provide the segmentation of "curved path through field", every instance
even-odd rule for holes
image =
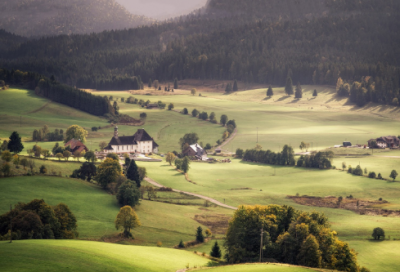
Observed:
[[[223,147],[227,144],[234,139],[237,134],[237,128],[235,128],[234,132],[231,134],[229,138],[216,148],[220,148],[222,151],[222,147]]]
[[[216,200],[212,198],[205,196],[193,193],[183,191],[175,189],[172,190],[175,192],[182,193],[188,195],[197,197],[208,201],[222,207],[234,210],[238,209],[237,208],[232,206],[227,205]],[[146,177],[144,180],[145,180],[151,184],[159,188],[164,187],[166,187],[157,182],[151,179]]]

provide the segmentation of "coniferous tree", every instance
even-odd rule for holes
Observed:
[[[21,139],[19,135],[16,131],[14,131],[9,138],[8,146],[7,146],[9,151],[15,153],[13,154],[17,154],[20,153],[23,149],[24,147],[21,141]]]
[[[289,96],[293,94],[293,86],[291,77],[288,77],[286,82],[285,89],[285,93]]]
[[[313,93],[313,96],[316,97],[318,96],[317,90],[315,89]]]
[[[174,84],[174,89],[178,89],[179,87],[178,83],[178,79],[176,78],[175,77]]]
[[[213,247],[212,248],[211,253],[210,251],[210,256],[214,257],[215,258],[221,258],[222,255],[221,252],[220,248],[217,241],[216,241]]]
[[[196,235],[196,241],[200,243],[203,243],[204,241],[204,237],[202,228],[200,226],[197,228]]]
[[[273,90],[271,86],[270,85],[267,91],[267,95],[268,97],[272,97],[274,94],[273,95]]]
[[[302,89],[300,83],[298,83],[296,87],[295,96],[295,98],[300,99],[302,98]]]
[[[233,92],[239,91],[238,90],[238,85],[236,80],[235,79],[233,86],[233,90],[232,88]]]
[[[139,188],[141,187],[141,183],[139,174],[137,165],[136,164],[135,160],[131,160],[128,168],[126,177],[130,180],[136,182],[137,187]]]

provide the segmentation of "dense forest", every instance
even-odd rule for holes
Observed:
[[[115,110],[111,105],[108,99],[98,96],[93,95],[89,93],[55,81],[54,77],[49,79],[36,73],[16,71],[12,70],[0,69],[0,80],[5,82],[5,84],[22,86],[27,89],[34,90],[36,94],[47,98],[51,100],[86,112],[94,115],[101,116],[108,114],[115,115]]]
[[[153,22],[153,21],[142,16],[133,15],[114,0],[14,0],[12,1],[0,1],[0,8],[2,15],[0,18],[0,27],[12,33],[24,36],[37,36],[50,35],[71,34],[73,33],[80,34],[96,32],[100,32],[105,30],[120,29],[135,27]]]
[[[370,77],[375,81],[386,82],[374,91],[392,94],[386,99],[376,99],[381,103],[391,103],[398,95],[400,72],[400,45],[399,19],[400,5],[398,1],[358,0],[325,0],[243,1],[211,0],[205,9],[174,20],[133,29],[117,31],[108,31],[96,34],[49,37],[22,42],[17,46],[11,46],[7,49],[0,50],[0,66],[7,68],[38,72],[47,76],[54,75],[59,81],[82,88],[114,89],[135,88],[137,81],[147,82],[151,79],[157,79],[161,82],[187,78],[204,79],[239,80],[250,83],[260,83],[284,86],[289,75],[295,83],[308,84],[323,84],[336,85],[339,77],[351,86],[355,81],[362,82],[363,78]],[[215,9],[227,11],[224,16],[216,15]],[[270,12],[280,14],[279,18],[269,17]],[[307,14],[306,6],[311,6]]]

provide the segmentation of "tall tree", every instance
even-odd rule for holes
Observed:
[[[235,79],[232,90],[235,92],[238,91],[238,84],[236,80]]]
[[[272,97],[274,95],[273,90],[271,86],[270,85],[267,91],[267,94],[265,94],[269,97]]]
[[[293,85],[291,77],[288,77],[286,81],[285,89],[285,93],[289,96],[293,94]]]
[[[118,192],[116,197],[120,205],[123,206],[129,205],[129,206],[133,207],[139,204],[140,194],[140,192],[134,182],[127,180],[118,188]]]
[[[302,90],[302,88],[299,82],[298,83],[296,87],[295,96],[295,98],[300,99],[302,98],[302,93],[303,95]]]
[[[128,168],[126,177],[130,180],[134,182],[135,182],[137,187],[140,188],[141,184],[141,182],[137,165],[136,164],[135,160],[131,160]]]
[[[171,166],[174,161],[175,161],[176,157],[174,153],[170,152],[166,155],[166,160]]]
[[[178,83],[178,79],[176,77],[174,80],[174,89],[179,89]]]
[[[313,97],[317,97],[318,95],[316,88],[313,93]]]
[[[24,146],[22,144],[21,139],[19,135],[16,131],[14,131],[9,138],[9,141],[7,146],[9,151],[15,153],[13,154],[17,154],[19,153],[23,150]]]
[[[222,255],[221,252],[220,248],[217,241],[216,241],[212,248],[211,253],[210,251],[210,256],[214,257],[215,258],[221,258]]]
[[[397,171],[396,170],[392,170],[390,175],[390,179],[391,177],[393,180],[393,183],[398,175]]]
[[[306,239],[301,246],[300,251],[297,257],[298,261],[298,264],[303,265],[309,267],[317,267],[315,268],[321,267],[321,252],[319,249],[319,244],[315,237],[311,234],[306,238]]]
[[[118,231],[121,227],[122,229],[123,227],[124,231],[123,233],[124,237],[132,237],[131,230],[132,229],[140,226],[141,224],[137,215],[131,206],[125,206],[120,209],[120,211],[117,216],[115,222],[115,226]]]
[[[204,242],[204,238],[203,231],[201,227],[202,226],[199,226],[196,231],[196,241],[200,243],[203,243]]]
[[[98,168],[97,173],[95,180],[104,188],[106,188],[108,184],[115,182],[119,176],[120,176],[122,171],[121,166],[118,161],[115,160],[111,158],[106,158],[101,164]]]
[[[190,167],[190,161],[189,157],[185,156],[182,161],[181,170],[185,173],[187,173],[189,171]]]
[[[227,115],[223,114],[225,115],[221,115],[220,122],[222,126],[225,126],[228,120],[228,119]]]

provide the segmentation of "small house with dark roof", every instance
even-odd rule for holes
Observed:
[[[207,153],[201,146],[196,143],[196,144],[191,145],[183,151],[183,155],[191,157],[195,157],[199,160],[208,160]]]
[[[65,146],[66,147],[70,146],[70,152],[74,154],[76,152],[80,153],[81,152],[86,151],[84,152],[88,152],[89,150],[81,141],[73,139],[72,139],[66,143]]]
[[[132,136],[118,136],[118,127],[115,127],[114,132],[114,136],[111,140],[108,145],[104,150],[105,153],[115,153],[119,154],[128,153],[158,153],[158,145],[148,133],[143,129],[138,129],[136,133]]]
[[[398,137],[394,136],[385,136],[378,138],[369,140],[368,143],[369,147],[374,148],[399,148],[400,144],[400,140]]]

